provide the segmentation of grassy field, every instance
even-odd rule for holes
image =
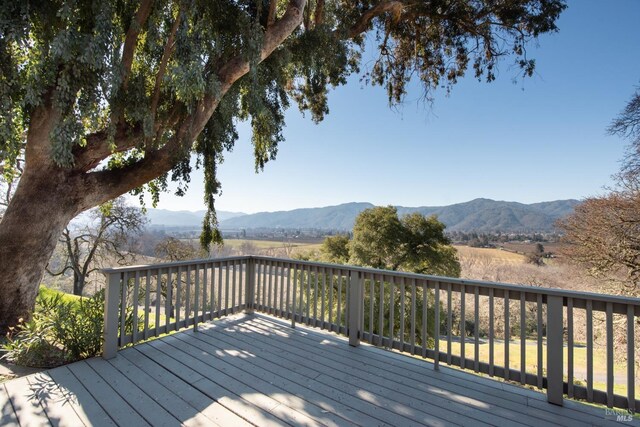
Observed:
[[[593,351],[593,368],[594,388],[606,392],[606,349],[595,347]],[[574,383],[586,386],[586,346],[581,346],[577,344],[574,348]],[[525,359],[526,373],[537,374],[538,361],[537,356],[537,340],[525,340]],[[626,375],[626,365],[617,363],[614,366],[614,393],[625,396],[627,392]],[[511,369],[520,371],[520,354],[521,346],[519,340],[512,340],[509,344],[509,365]],[[494,364],[504,366],[505,356],[505,348],[504,341],[496,342],[494,344]],[[489,345],[487,341],[479,345],[479,361],[489,363]],[[475,359],[475,352],[474,343],[466,341],[465,346],[465,358],[470,359]],[[459,356],[461,347],[460,342],[452,342],[452,354]],[[542,360],[543,372],[546,372],[546,346],[543,341],[542,352]],[[564,375],[567,379],[568,350],[565,346],[563,364],[565,371]],[[447,348],[447,341],[440,339],[440,350],[446,352]],[[640,390],[636,390],[636,398],[640,399]]]
[[[524,262],[526,258],[524,255],[504,250],[492,248],[479,248],[460,245],[455,245],[459,258],[479,257],[497,261],[501,263],[512,264],[520,264]]]
[[[289,241],[276,241],[262,240],[240,239],[224,239],[224,245],[232,249],[240,251],[249,248],[254,248],[259,252],[283,252],[290,248],[292,253],[305,252],[320,249],[322,243],[313,243]]]

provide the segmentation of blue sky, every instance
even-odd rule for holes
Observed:
[[[573,0],[559,21],[560,32],[542,37],[538,44],[529,48],[530,56],[537,60],[537,72],[533,78],[514,81],[517,73],[509,60],[502,62],[497,80],[489,85],[470,76],[459,82],[448,97],[444,91],[436,92],[434,105],[428,106],[418,102],[422,90],[415,84],[404,105],[391,109],[382,88],[364,86],[355,75],[348,85],[334,89],[329,98],[330,114],[318,125],[303,117],[293,104],[287,114],[286,141],[280,145],[277,160],[267,164],[263,173],[254,174],[250,135],[246,125],[240,124],[240,138],[232,153],[227,153],[219,172],[223,193],[216,204],[219,210],[248,212],[270,211],[331,205],[354,201],[367,201],[378,205],[429,206],[453,204],[480,197],[528,203],[567,198],[579,198],[600,194],[618,168],[624,152],[624,140],[606,135],[606,127],[625,105],[640,82],[640,0]],[[203,210],[201,174],[195,172],[185,198],[164,193],[158,207],[173,210]]]

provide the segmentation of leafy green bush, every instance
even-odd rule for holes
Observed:
[[[4,348],[9,352],[4,356],[11,362],[19,365],[37,367],[48,368],[97,355],[101,351],[103,322],[104,292],[100,291],[90,298],[71,299],[60,293],[40,292],[36,301],[36,308],[30,320],[21,322],[9,332]]]

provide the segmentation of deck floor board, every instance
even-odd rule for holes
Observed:
[[[621,424],[606,416],[603,409],[567,400],[563,407],[548,404],[545,394],[441,366],[437,371],[432,363],[365,344],[355,348],[348,346],[347,340],[333,333],[300,325],[292,330],[290,323],[265,315],[236,315],[200,325],[198,332],[188,330],[122,350],[112,360],[92,359],[0,384],[0,425],[109,426],[185,425],[190,427],[216,425],[221,426],[377,426],[522,425],[605,426],[640,425],[637,419]]]

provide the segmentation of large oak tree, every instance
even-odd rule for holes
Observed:
[[[142,0],[35,0],[2,2],[0,6],[0,156],[3,174],[9,182],[15,175],[16,160],[24,154],[25,163],[20,182],[0,224],[0,329],[31,312],[41,274],[65,225],[79,213],[128,192],[150,191],[156,197],[172,179],[184,184],[189,180],[192,155],[204,170],[206,215],[202,240],[205,245],[218,238],[213,200],[220,188],[215,169],[237,140],[236,120],[250,120],[257,170],[274,157],[282,137],[285,110],[292,99],[317,122],[328,112],[326,88],[345,83],[348,75],[357,71],[366,36],[377,46],[377,59],[365,76],[370,83],[386,86],[391,103],[402,101],[408,81],[413,77],[422,81],[427,98],[434,88],[444,86],[447,90],[470,69],[479,79],[494,80],[497,61],[510,55],[525,75],[532,75],[535,63],[527,56],[526,45],[542,33],[557,31],[556,22],[565,5],[560,0]]]

